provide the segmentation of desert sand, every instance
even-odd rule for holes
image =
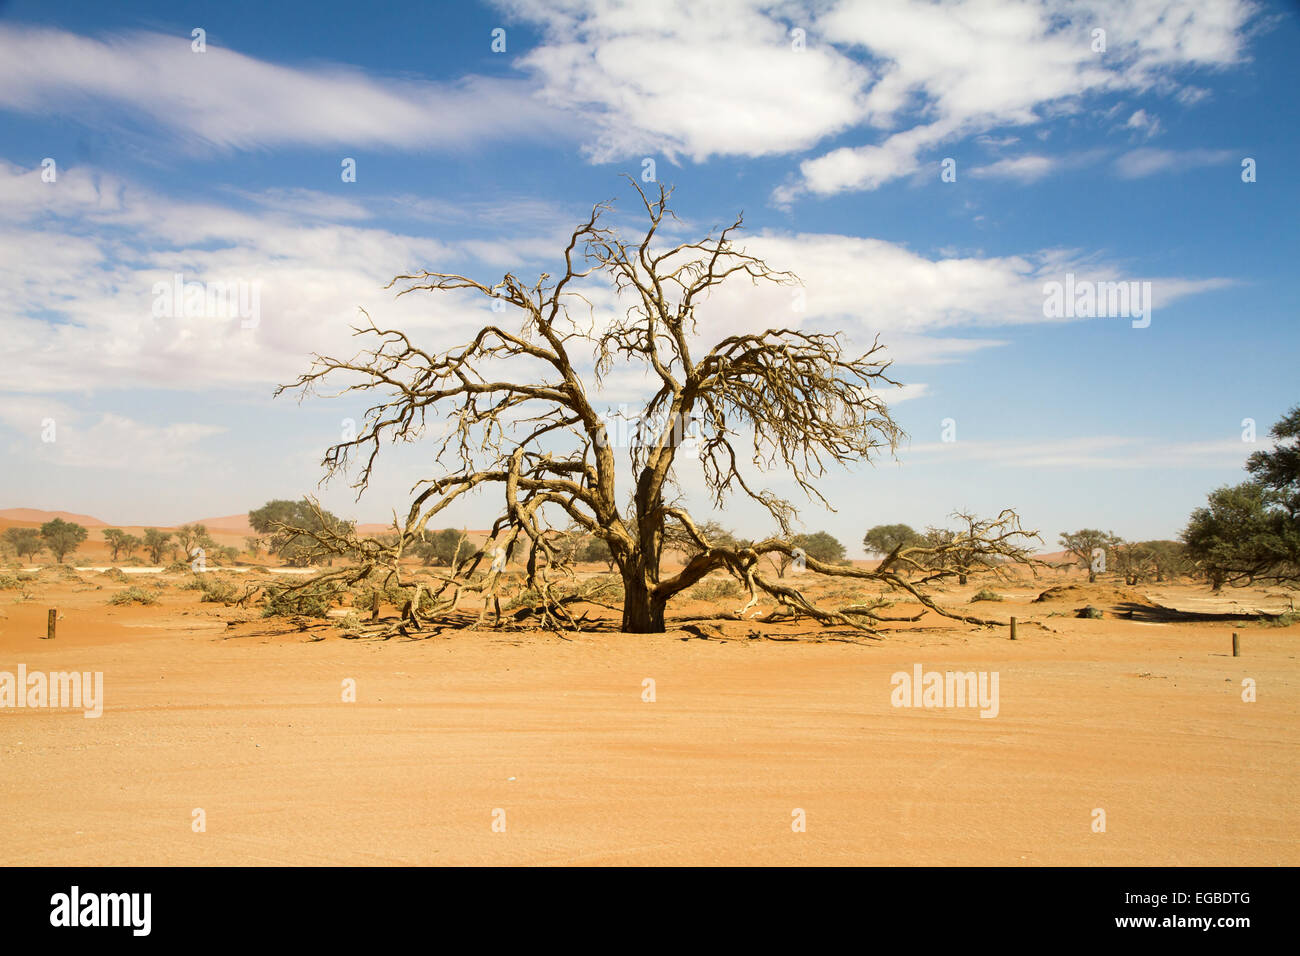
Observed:
[[[1295,650],[1300,629],[1239,622],[1167,623],[1123,617],[1113,589],[1098,583],[1092,603],[1109,609],[1101,621],[1073,618],[1088,584],[1051,603],[1032,602],[1050,581],[1004,586],[1005,602],[965,605],[977,584],[941,595],[946,604],[1021,619],[1015,643],[1002,628],[973,628],[930,615],[874,641],[802,624],[720,623],[721,640],[693,637],[676,626],[710,608],[699,601],[672,606],[669,634],[636,637],[598,628],[563,638],[540,630],[446,631],[416,640],[345,640],[327,625],[262,618],[255,611],[204,603],[163,574],[158,606],[110,607],[107,599],[127,585],[101,573],[43,571],[28,592],[0,590],[0,670],[104,672],[103,716],[89,719],[73,709],[0,709],[0,863],[49,865],[440,864],[1294,865],[1300,862],[1295,787],[1300,760],[1300,701]],[[972,708],[902,708],[891,705],[891,674],[924,669],[998,672],[1001,706],[992,720]],[[1205,611],[1280,604],[1278,594],[1233,591],[1214,598],[1203,585],[1159,585],[1143,590],[1157,603]],[[55,640],[42,640],[51,606],[61,612]],[[1257,701],[1242,701],[1244,678],[1256,681]],[[1231,657],[1231,632],[1241,635],[1242,657]],[[1105,832],[1093,832],[1096,809],[1105,810]],[[356,702],[342,700],[347,679],[355,681]],[[794,831],[795,810],[803,810],[807,830]]]

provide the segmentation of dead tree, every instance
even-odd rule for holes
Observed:
[[[430,415],[448,430],[433,446],[437,475],[419,483],[393,547],[366,552],[359,541],[322,543],[336,553],[396,571],[396,563],[440,513],[472,491],[494,487],[502,503],[488,545],[444,575],[447,589],[473,588],[495,605],[506,560],[523,556],[525,586],[542,593],[542,608],[562,609],[551,597],[555,574],[564,572],[571,550],[558,544],[574,531],[598,537],[607,543],[623,583],[622,630],[635,633],[662,632],[669,600],[714,571],[725,570],[748,586],[753,607],[761,591],[786,608],[824,620],[864,627],[871,614],[821,610],[790,585],[767,580],[756,567],[761,555],[790,554],[795,506],[755,483],[762,470],[783,469],[811,499],[829,505],[815,487],[829,466],[857,464],[896,447],[902,434],[877,389],[895,385],[877,340],[862,356],[844,352],[840,335],[782,327],[728,336],[709,348],[697,341],[697,314],[712,290],[728,281],[793,285],[800,281],[734,245],[740,217],[715,236],[661,248],[656,237],[672,216],[665,187],[652,198],[631,179],[649,224],[631,243],[601,221],[612,204],[603,202],[569,237],[559,278],[544,273],[530,286],[511,273],[491,284],[457,274],[426,272],[394,278],[400,296],[422,291],[482,296],[514,313],[519,323],[485,325],[468,343],[439,353],[426,352],[403,331],[368,323],[355,331],[371,344],[349,360],[315,355],[312,369],[277,390],[311,394],[329,379],[339,393],[381,393],[356,437],[328,448],[323,463],[328,478],[356,466],[353,488],[366,489],[382,442],[418,440]],[[737,493],[758,502],[776,522],[780,534],[760,543],[709,540],[675,499],[674,468],[683,449],[698,456],[714,506]],[[633,485],[627,501],[618,495],[616,446],[592,394],[615,363],[640,365],[649,373],[654,391],[636,420],[628,448]],[[875,573],[808,560],[807,568],[825,574],[872,579],[919,595],[897,572],[921,559],[918,549],[891,555]],[[959,542],[941,575],[977,556],[1010,556],[1004,538],[974,535]],[[612,285],[627,311],[599,322],[582,289],[584,280]],[[665,545],[673,537],[694,542],[684,567],[669,576],[660,571]],[[592,389],[579,370],[590,362]]]

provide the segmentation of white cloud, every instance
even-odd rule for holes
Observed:
[[[1248,452],[1239,438],[1189,442],[1172,442],[1139,437],[1106,435],[1068,438],[1051,441],[1036,440],[1028,441],[1001,440],[997,441],[961,440],[949,443],[933,442],[912,445],[899,453],[902,460],[929,463],[949,462],[988,463],[1013,469],[1042,469],[1055,468],[1078,469],[1220,469],[1242,466]]]
[[[194,147],[245,149],[297,144],[332,145],[344,150],[380,147],[456,149],[487,140],[553,136],[567,127],[565,119],[534,98],[526,81],[469,76],[450,84],[375,78],[344,66],[297,68],[266,62],[210,43],[205,53],[192,52],[190,36],[135,32],[98,40],[51,28],[0,24],[0,107],[23,112],[72,117],[91,123],[111,122],[115,118],[140,119]]]
[[[493,316],[484,300],[466,296],[416,294],[398,299],[384,287],[396,273],[430,268],[496,278],[508,269],[523,277],[543,271],[554,273],[571,223],[553,222],[541,233],[449,243],[358,224],[353,206],[321,207],[317,218],[303,218],[283,193],[250,197],[253,213],[223,205],[172,200],[87,169],[66,170],[56,183],[42,183],[37,173],[0,164],[0,193],[13,215],[0,229],[0,284],[10,292],[0,303],[0,332],[14,361],[0,388],[17,392],[149,387],[186,390],[254,385],[264,389],[297,377],[313,352],[350,356],[359,346],[350,333],[364,307],[381,323],[410,329],[424,348],[438,351],[466,341],[487,321],[515,322],[514,316]],[[783,326],[843,329],[847,349],[864,351],[879,332],[891,358],[908,364],[951,361],[1001,343],[991,336],[954,336],[956,331],[1063,320],[1044,317],[1044,283],[1072,271],[1080,281],[1131,279],[1120,266],[1078,254],[1049,249],[1020,256],[984,257],[950,250],[931,258],[884,240],[838,235],[765,232],[741,238],[742,247],[803,278],[801,287],[722,285],[701,305],[697,347],[707,348],[729,334]],[[260,310],[251,329],[237,315],[155,315],[155,283],[169,284],[178,272],[186,280],[258,290]],[[1152,282],[1157,310],[1181,297],[1225,286],[1225,279],[1139,277]],[[575,322],[598,325],[624,310],[608,288],[594,281],[583,285],[592,307],[577,304]],[[620,401],[638,391],[629,368],[607,382],[610,400]],[[330,222],[329,211],[346,221]]]
[[[997,178],[1012,179],[1023,182],[1034,182],[1046,176],[1059,167],[1059,161],[1050,157],[1038,155],[1028,155],[1012,158],[1005,158],[970,170],[970,175],[977,178]]]
[[[585,146],[596,161],[685,156],[700,162],[714,155],[762,156],[803,151],[834,135],[871,136],[876,141],[844,146],[802,161],[797,177],[776,189],[773,199],[783,205],[803,193],[829,195],[846,190],[869,190],[916,171],[935,147],[961,138],[1029,124],[1082,109],[1090,96],[1128,92],[1171,95],[1186,106],[1205,92],[1178,82],[1184,70],[1234,66],[1244,58],[1245,31],[1256,10],[1251,0],[883,0],[808,5],[770,0],[732,0],[700,5],[683,0],[634,6],[605,0],[501,0],[500,7],[538,27],[543,40],[516,63],[533,76],[545,100],[592,123],[599,132]],[[1141,109],[1134,115],[1148,136],[1159,128]],[[1094,50],[1094,29],[1106,32],[1105,52]],[[804,31],[805,47],[796,51],[793,30]]]
[[[586,149],[597,162],[645,156],[687,156],[698,162],[718,154],[756,156],[802,150],[860,120],[863,110],[861,91],[870,79],[869,70],[809,34],[805,48],[797,51],[790,30],[810,28],[808,18],[783,4],[729,0],[703,4],[680,0],[630,5],[599,0],[555,4],[525,0],[501,4],[511,13],[539,24],[545,39],[517,63],[536,78],[548,103],[589,116],[600,132]]]
[[[226,431],[224,427],[187,422],[158,425],[143,423],[116,413],[101,410],[91,419],[83,410],[61,401],[35,397],[9,397],[0,406],[0,421],[16,433],[8,445],[8,455],[14,459],[85,469],[133,470],[153,474],[175,474],[204,460],[202,445],[204,440]]]
[[[1240,155],[1230,150],[1197,149],[1183,150],[1169,150],[1149,148],[1141,148],[1122,155],[1115,161],[1115,168],[1120,176],[1127,179],[1139,178],[1161,173],[1222,164],[1235,167],[1240,159]]]
[[[1139,136],[1148,139],[1158,134],[1162,129],[1162,125],[1158,117],[1142,109],[1137,109],[1129,118],[1125,125],[1127,129],[1134,129]]]

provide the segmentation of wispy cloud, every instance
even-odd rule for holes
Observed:
[[[91,415],[65,402],[39,397],[11,397],[0,405],[0,425],[8,426],[12,434],[7,446],[7,455],[15,461],[39,462],[80,469],[136,470],[153,474],[175,474],[204,460],[203,441],[226,431],[226,427],[190,422],[177,422],[161,425],[146,423],[109,411],[99,411]]]
[[[1015,469],[1204,469],[1218,470],[1242,465],[1247,455],[1258,447],[1232,438],[1214,441],[1174,442],[1142,437],[1108,435],[1075,437],[1054,440],[1002,441],[959,440],[948,443],[934,442],[915,444],[899,452],[904,461],[984,463]]]
[[[296,144],[329,145],[344,149],[381,148],[462,149],[485,141],[553,137],[568,128],[570,120],[535,98],[527,80],[469,76],[450,83],[378,78],[343,65],[307,68],[282,66],[209,43],[205,52],[193,52],[190,36],[135,31],[99,40],[52,28],[0,24],[0,108],[35,114],[71,117],[93,125],[139,120],[190,148],[255,149]]]
[[[970,170],[970,175],[977,178],[988,178],[1011,179],[1023,182],[1034,182],[1046,176],[1059,167],[1059,161],[1051,157],[1039,155],[1028,155],[1012,158],[1005,158]]]
[[[1241,159],[1240,155],[1230,150],[1197,149],[1177,150],[1143,148],[1128,152],[1116,159],[1115,168],[1120,176],[1127,179],[1134,179],[1169,172],[1175,172],[1200,167],[1219,165],[1235,166]]]
[[[0,194],[12,216],[0,229],[0,281],[11,294],[0,303],[0,329],[16,362],[0,389],[45,392],[96,387],[208,388],[256,383],[266,388],[297,376],[309,351],[350,354],[358,347],[350,332],[363,307],[384,322],[402,322],[429,348],[447,348],[468,339],[489,314],[486,301],[456,296],[395,298],[385,287],[395,273],[425,269],[494,273],[558,272],[557,257],[572,221],[536,222],[537,231],[445,242],[374,226],[359,218],[365,202],[320,203],[311,219],[298,214],[297,205],[313,198],[300,192],[238,193],[251,212],[230,205],[175,200],[91,170],[66,170],[55,183],[43,183],[37,172],[0,164]],[[1081,279],[1110,280],[1125,277],[1118,266],[1050,250],[1000,258],[949,253],[935,259],[883,240],[832,234],[789,234],[769,231],[741,239],[746,249],[803,278],[801,287],[723,286],[700,309],[699,345],[707,348],[726,335],[780,325],[842,329],[849,348],[867,348],[877,333],[885,333],[890,356],[905,362],[949,362],[999,342],[954,331],[1062,321],[1044,316],[1043,283],[1072,270]],[[155,284],[172,282],[177,273],[187,281],[257,287],[260,309],[254,328],[234,316],[157,315]],[[1152,278],[1156,307],[1224,285],[1223,278]],[[599,323],[624,310],[609,289],[593,283],[586,290],[592,307],[574,318]]]

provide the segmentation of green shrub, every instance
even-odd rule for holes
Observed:
[[[1003,596],[989,589],[981,589],[970,599],[971,603],[983,601],[987,601],[1000,602],[1004,600]]]
[[[220,603],[226,605],[230,605],[236,602],[240,596],[239,591],[233,583],[226,579],[203,576],[199,578],[200,589],[203,593],[200,599],[201,603]]]
[[[118,583],[128,583],[129,577],[119,569],[114,567],[98,573],[101,578],[105,578]]]
[[[345,589],[339,580],[318,583],[309,581],[304,584],[272,584],[267,587],[263,605],[263,617],[302,615],[321,618],[326,617],[329,609],[339,598]]]
[[[688,593],[691,598],[703,601],[712,601],[724,598],[737,597],[745,593],[740,584],[731,577],[710,577],[697,583],[689,589]]]
[[[115,606],[123,606],[137,604],[149,606],[159,604],[157,598],[144,589],[137,587],[130,587],[120,592],[110,599],[108,603]]]

